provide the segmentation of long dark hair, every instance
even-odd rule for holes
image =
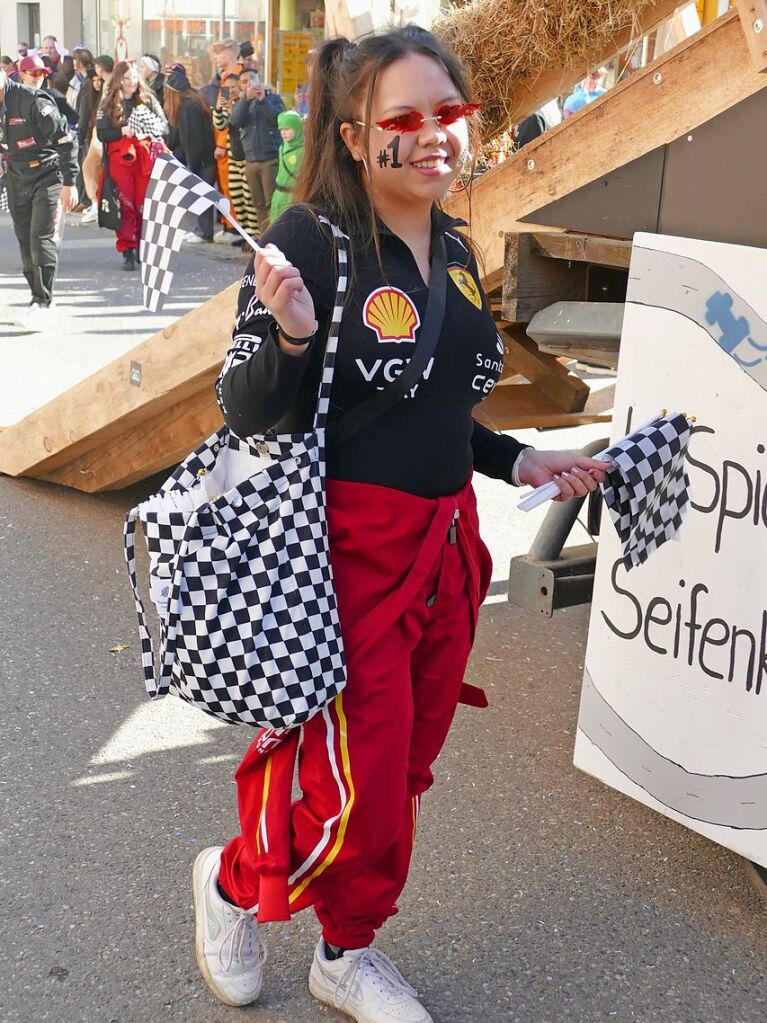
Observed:
[[[181,91],[170,88],[166,84],[164,91],[164,110],[170,126],[177,127],[179,123],[181,108],[184,100],[189,100],[197,104],[207,118],[211,119],[211,109],[203,96],[195,90],[191,88]]]
[[[362,165],[356,162],[339,132],[341,123],[358,121],[362,109],[364,124],[362,139],[365,152],[369,150],[369,127],[374,88],[378,74],[386,67],[411,53],[428,56],[442,65],[465,103],[471,98],[466,70],[452,53],[431,33],[414,24],[381,34],[366,36],[356,44],[342,37],[326,40],[315,52],[310,72],[309,85],[310,104],[305,131],[305,155],[295,188],[295,200],[317,210],[326,212],[349,232],[373,239],[380,260],[380,247],[372,196],[364,184]]]

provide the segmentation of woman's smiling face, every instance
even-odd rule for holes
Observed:
[[[468,125],[465,116],[445,126],[432,119],[442,106],[464,104],[464,98],[442,64],[427,55],[411,53],[389,65],[378,74],[373,92],[368,153],[363,150],[364,128],[359,125],[342,125],[342,133],[356,159],[364,155],[374,199],[380,198],[387,204],[402,206],[412,203],[432,202],[441,198],[459,174],[463,154],[468,146]],[[376,123],[414,110],[427,119],[417,131],[378,130]],[[360,122],[365,120],[365,108],[358,112]]]

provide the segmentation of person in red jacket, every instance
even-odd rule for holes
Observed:
[[[328,437],[336,421],[388,385],[416,351],[432,294],[446,294],[438,346],[407,396],[347,440],[327,449],[327,518],[330,552],[347,668],[347,687],[299,730],[259,732],[236,773],[241,833],[224,846],[201,851],[194,866],[197,962],[210,989],[226,1004],[244,1005],[258,998],[266,950],[258,924],[313,907],[322,929],[308,976],[312,996],[364,1023],[430,1023],[431,1017],[395,966],[373,943],[405,886],[422,797],[433,782],[432,771],[459,702],[486,705],[483,694],[462,681],[492,566],[479,532],[471,477],[475,471],[519,485],[557,482],[562,500],[592,492],[608,467],[576,452],[537,451],[475,422],[471,411],[493,389],[502,369],[503,350],[469,241],[438,205],[463,166],[475,111],[460,64],[429,32],[410,26],[380,36],[328,40],[314,53],[305,157],[292,206],[270,227],[242,279],[232,346],[217,386],[227,426],[240,438],[258,437],[259,451],[311,430],[328,330],[334,314],[337,270],[331,223],[346,236],[350,263],[329,400]],[[299,742],[298,773],[301,797],[292,801],[291,787]]]
[[[161,140],[168,128],[164,113],[153,94],[141,80],[135,64],[131,62],[119,62],[115,67],[97,115],[95,133],[104,146],[110,175],[115,183],[120,201],[121,226],[116,233],[116,248],[123,256],[123,269],[131,271],[136,269],[141,228],[141,212],[151,170],[152,154],[152,143]]]

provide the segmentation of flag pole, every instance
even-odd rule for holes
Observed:
[[[230,211],[231,206],[228,200],[225,199],[222,203],[216,203],[216,207],[219,211],[235,229],[255,252],[262,251],[263,247],[258,245],[246,231],[244,230]]]
[[[560,491],[558,486],[553,480],[534,489],[517,504],[517,508],[524,511],[530,511],[544,503],[558,496]],[[632,430],[631,434],[638,433],[652,425],[660,418],[672,418],[681,413],[675,412],[669,415],[665,410],[661,410],[660,416],[656,414],[647,422],[641,426]],[[613,445],[591,456],[595,460],[608,462],[611,460],[607,453]],[[616,444],[622,442],[618,440]]]

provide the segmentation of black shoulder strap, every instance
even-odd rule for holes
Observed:
[[[426,310],[415,350],[405,370],[385,389],[367,399],[328,426],[326,435],[328,446],[335,446],[344,442],[397,404],[420,379],[438,345],[445,314],[447,283],[447,256],[444,236],[440,233],[435,240]]]

